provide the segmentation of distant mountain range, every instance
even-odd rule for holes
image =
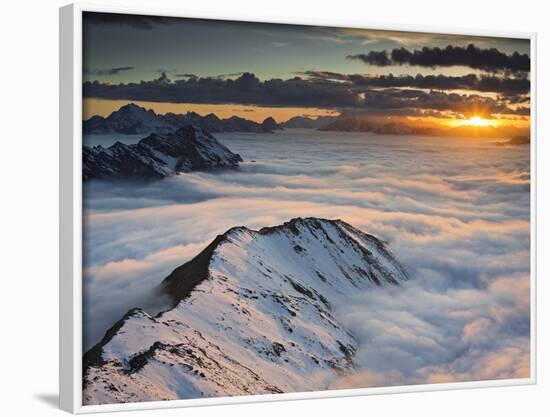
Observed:
[[[200,127],[188,125],[173,132],[166,134],[153,133],[141,140],[136,144],[129,145],[118,142],[107,148],[100,145],[92,147],[84,146],[82,154],[83,160],[83,180],[112,178],[127,179],[157,179],[184,172],[230,168],[236,168],[242,158],[217,141],[212,135]]]
[[[84,404],[98,404],[307,391],[326,389],[327,380],[351,374],[355,371],[354,355],[359,345],[351,332],[336,317],[335,310],[346,303],[351,296],[377,286],[398,285],[408,279],[407,273],[381,241],[340,220],[297,218],[280,225],[255,231],[242,226],[233,228],[218,236],[197,256],[174,270],[162,283],[155,296],[168,295],[173,301],[173,307],[155,317],[138,308],[131,310],[107,331],[103,339],[84,355]]]
[[[202,116],[193,112],[182,114],[168,113],[161,115],[132,103],[122,106],[122,107],[105,118],[101,116],[96,115],[83,122],[83,134],[111,134],[115,133],[126,134],[169,133],[187,125],[198,126],[211,133],[224,132],[239,132],[270,133],[281,128],[272,117],[267,117],[262,124],[235,116],[223,120],[212,114]]]
[[[296,116],[284,122],[279,125],[284,128],[296,128],[315,129],[319,129],[324,127],[328,125],[338,119],[338,116],[320,116],[316,118],[313,118],[305,116]]]
[[[197,126],[210,133],[229,132],[272,133],[278,130],[289,128],[296,128],[315,129],[325,131],[358,132],[370,132],[378,134],[405,135],[480,137],[509,138],[528,134],[528,130],[507,126],[482,126],[478,127],[466,126],[450,127],[435,123],[421,125],[407,122],[382,122],[358,115],[344,114],[337,116],[322,116],[314,118],[305,116],[297,116],[279,124],[272,117],[268,117],[261,123],[256,122],[235,116],[222,120],[213,114],[202,116],[194,112],[183,114],[167,113],[163,115],[156,114],[153,110],[149,110],[132,103],[122,107],[105,118],[97,115],[83,122],[83,134],[144,134],[153,133],[166,134],[188,125]]]
[[[328,131],[361,132],[370,132],[378,134],[412,135],[430,135],[434,133],[433,127],[425,127],[408,125],[403,123],[376,123],[364,118],[351,116],[340,116],[324,126],[320,127],[319,130]]]
[[[474,137],[500,138],[521,137],[525,137],[526,129],[519,128],[512,126],[479,126],[475,127],[466,125],[464,126],[446,126],[436,123],[422,125],[404,122],[391,122],[385,123],[378,121],[374,121],[364,117],[351,115],[343,115],[337,117],[331,122],[319,128],[319,130],[324,131],[357,132],[369,132],[382,135],[412,135],[435,136]]]

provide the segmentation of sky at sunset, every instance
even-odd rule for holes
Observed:
[[[227,104],[185,103],[174,103],[145,101],[122,99],[109,99],[87,98],[83,102],[84,119],[87,119],[94,115],[107,116],[121,107],[129,103],[134,103],[140,106],[148,109],[152,109],[158,114],[165,114],[169,112],[180,114],[192,111],[202,115],[213,113],[222,118],[228,118],[232,116],[236,116],[255,121],[260,123],[268,117],[273,117],[278,121],[284,121],[296,115],[314,118],[321,116],[339,115],[337,110],[302,107],[262,107],[253,105]]]
[[[147,120],[161,119],[130,106],[107,121],[98,117],[82,126],[97,124],[98,129],[83,130],[83,165],[98,167],[99,175],[83,182],[83,347],[88,350],[133,307],[142,307],[154,317],[161,309],[158,287],[171,272],[195,258],[202,264],[214,238],[243,226],[255,230],[283,224],[294,218],[340,219],[382,241],[411,276],[400,285],[376,285],[345,298],[345,305],[327,309],[358,342],[352,355],[355,371],[344,377],[337,366],[330,370],[322,389],[405,385],[530,377],[531,373],[531,165],[531,64],[529,40],[340,28],[238,22],[84,12],[83,20],[83,117],[107,116],[130,102],[161,114],[195,112],[203,116],[212,113],[221,118],[239,117],[260,122],[272,116],[278,124],[296,116],[334,116],[316,121],[298,120],[275,130],[272,123],[240,130],[240,122],[223,129],[210,122],[195,127],[170,125],[166,132]],[[274,245],[261,249],[277,267],[276,274],[289,280],[286,254],[313,253],[315,244],[305,238],[308,248]],[[138,376],[154,385],[186,388],[189,380],[151,377],[146,370]],[[246,330],[245,326],[224,327],[212,312],[212,334],[228,334],[228,340]],[[235,248],[235,265],[251,265],[257,254],[242,247]],[[284,310],[275,291],[257,305],[275,305],[274,317]],[[243,344],[247,354],[276,341],[263,335],[265,341]],[[310,384],[313,373],[304,373],[303,385],[296,385],[293,391],[318,389]],[[131,401],[151,398],[146,384],[142,398],[120,384],[120,392],[128,391]],[[315,256],[319,280],[331,267]],[[265,369],[269,384],[282,359]],[[200,287],[189,303],[213,293]],[[299,304],[300,310],[288,320],[296,320],[311,310]],[[312,297],[295,288],[302,295],[283,296],[293,301]],[[306,337],[303,359],[316,340]],[[241,162],[229,165],[219,163],[229,155]],[[208,282],[219,282],[207,262],[208,270]],[[246,323],[268,323],[251,315]],[[205,160],[204,169],[195,169],[195,160]],[[359,280],[366,276],[352,260]],[[183,375],[178,366],[161,368]],[[181,122],[194,124],[198,118],[187,117]],[[373,271],[380,261],[371,255]],[[329,283],[326,292],[340,289]],[[142,336],[127,333],[128,341]],[[341,259],[353,259],[344,250]],[[246,276],[237,280],[245,288]]]
[[[351,114],[367,118],[397,121],[413,124],[440,124],[446,126],[529,128],[530,118],[530,40],[336,28],[95,13],[84,13],[84,119],[96,114],[105,116],[127,102],[137,102],[160,113],[195,111],[203,115],[212,112],[221,117],[235,115],[258,121],[271,115],[280,123],[294,116],[308,115]]]

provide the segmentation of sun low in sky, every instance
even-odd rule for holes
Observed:
[[[510,124],[509,121],[501,121],[497,119],[489,119],[479,116],[473,116],[463,120],[452,121],[451,125],[456,126],[481,127],[498,127],[504,124]],[[520,125],[522,124],[519,120],[516,124]],[[511,124],[514,124],[513,121]]]
[[[478,127],[483,126],[488,126],[494,124],[495,122],[490,120],[484,119],[478,116],[474,116],[469,119],[466,122],[467,125]]]
[[[479,132],[490,128],[501,129],[506,136],[516,129],[528,130],[530,123],[530,42],[525,39],[482,37],[438,34],[222,21],[87,12],[84,16],[84,117],[88,118],[95,114],[106,116],[120,103],[141,102],[158,113],[194,111],[202,115],[212,112],[222,119],[234,115],[258,121],[272,115],[279,123],[295,116],[351,115],[373,121],[389,118],[395,122],[418,126],[459,127]]]

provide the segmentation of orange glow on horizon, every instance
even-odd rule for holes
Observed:
[[[471,117],[466,123],[472,126],[488,126],[492,124],[492,122],[486,119],[483,119],[477,116],[473,116],[475,117]]]
[[[203,116],[212,113],[223,119],[236,116],[255,121],[260,123],[268,117],[273,117],[279,124],[295,116],[306,116],[314,118],[321,116],[339,116],[340,112],[332,109],[289,107],[262,107],[253,105],[231,104],[166,103],[125,100],[116,100],[85,98],[83,102],[83,119],[86,120],[95,114],[106,117],[124,105],[130,103],[134,103],[145,108],[154,110],[158,114],[165,114],[169,112],[180,114],[190,111],[195,112]],[[530,129],[530,117],[526,116],[499,114],[495,114],[490,119],[475,114],[469,118],[458,117],[450,114],[437,117],[432,115],[420,116],[366,116],[372,121],[379,123],[393,122],[426,127],[440,128],[459,127],[477,130],[484,128],[509,128]]]
[[[461,119],[463,118],[444,118],[428,117],[424,118],[420,117],[414,118],[408,118],[418,122],[433,123],[451,127],[469,127],[473,128],[484,127],[505,127],[530,128],[530,117],[504,117],[500,115],[493,118],[486,118],[479,116],[473,116],[469,118]]]
[[[231,104],[207,104],[185,103],[167,103],[125,100],[114,100],[90,98],[83,98],[83,120],[86,120],[95,115],[106,117],[123,106],[129,103],[133,103],[147,109],[152,109],[158,114],[164,114],[170,112],[178,114],[184,113],[192,111],[204,116],[208,114],[213,113],[220,118],[224,119],[233,116],[237,116],[260,123],[268,117],[273,117],[278,123],[282,123],[293,117],[306,115],[311,117],[339,115],[338,111],[328,109],[312,108],[288,107],[262,107],[253,105]]]
[[[486,118],[479,116],[475,115],[468,118],[460,119],[453,118],[444,120],[443,124],[453,127],[470,127],[474,128],[481,127],[497,127],[505,125],[514,125],[517,123],[504,123],[499,119],[492,119]]]

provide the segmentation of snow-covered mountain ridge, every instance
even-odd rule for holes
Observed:
[[[152,109],[147,109],[132,103],[123,106],[106,117],[95,115],[83,122],[83,134],[110,134],[115,133],[124,134],[169,133],[189,124],[198,126],[210,132],[239,132],[270,133],[281,128],[272,118],[268,117],[263,122],[259,123],[236,116],[225,119],[221,119],[214,114],[202,116],[194,112],[188,112],[184,114],[167,113],[163,115],[155,113]]]
[[[388,251],[382,242],[342,221],[313,218],[296,218],[279,226],[264,228],[256,231],[243,227],[236,227],[219,236],[192,260],[177,268],[164,280],[159,290],[171,297],[173,307],[155,317],[138,308],[131,310],[107,332],[103,340],[84,355],[84,404],[93,404],[304,391],[324,389],[330,379],[354,372],[353,356],[358,344],[352,334],[338,322],[333,311],[351,295],[379,285],[397,285],[408,278],[406,272]]]
[[[236,168],[242,159],[240,155],[232,153],[229,149],[220,143],[209,133],[199,127],[188,125],[166,135],[152,134],[135,144],[128,145],[118,141],[107,149],[100,145],[92,147],[83,146],[83,179],[87,180],[95,178],[131,178],[148,179],[161,178],[184,172],[225,168]]]

